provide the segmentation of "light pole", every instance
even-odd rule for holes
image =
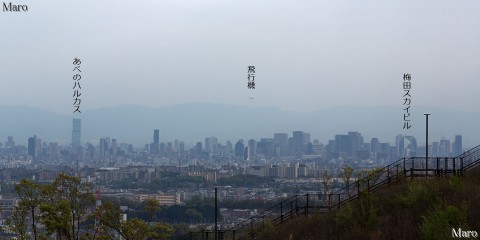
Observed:
[[[430,114],[428,113],[423,114],[425,115],[426,119],[426,170],[425,168],[426,174],[426,179],[428,176],[428,148],[429,148],[428,143],[428,118]]]
[[[217,187],[215,187],[215,229],[214,227],[215,234],[214,239],[217,240],[218,238],[217,233],[218,235],[217,219],[218,214],[217,209],[218,209],[217,206]]]

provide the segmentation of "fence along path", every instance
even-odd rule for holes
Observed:
[[[446,175],[460,175],[480,166],[480,144],[456,157],[422,157],[402,158],[385,167],[372,170],[363,177],[332,193],[328,194],[311,194],[295,195],[274,205],[262,212],[240,223],[229,229],[217,231],[217,239],[224,240],[258,239],[258,233],[267,226],[278,225],[292,218],[302,214],[306,215],[317,212],[325,212],[339,208],[343,205],[359,197],[360,192],[364,191],[373,192],[377,191],[396,181],[400,177],[419,178],[417,177],[430,178],[437,178]],[[191,232],[180,238],[187,240],[204,240],[215,239],[215,233],[212,229],[198,232]]]

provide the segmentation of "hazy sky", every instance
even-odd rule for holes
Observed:
[[[403,103],[402,76],[405,71],[413,75],[412,106],[444,106],[463,110],[480,111],[480,40],[480,1],[476,0],[407,0],[397,1],[311,0],[254,0],[235,1],[223,0],[163,0],[115,1],[108,0],[56,1],[44,0],[15,2],[28,4],[28,13],[0,12],[0,90],[0,105],[24,105],[38,107],[69,115],[73,110],[73,60],[76,56],[82,60],[82,110],[127,104],[138,104],[155,107],[179,103],[198,102],[256,106],[272,106],[287,110],[309,111],[339,106],[371,106],[384,105],[401,107]],[[256,65],[256,90],[247,89],[247,65]]]

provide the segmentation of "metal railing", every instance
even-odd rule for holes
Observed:
[[[459,175],[474,169],[480,165],[480,144],[456,157],[422,157],[402,158],[382,168],[376,169],[365,173],[365,176],[330,194],[310,194],[296,195],[282,201],[274,205],[262,212],[226,230],[218,230],[218,240],[225,240],[256,239],[267,224],[279,225],[292,218],[302,214],[306,215],[316,212],[327,212],[333,209],[339,208],[343,205],[359,197],[361,191],[375,192],[387,186],[391,183],[396,181],[400,176],[410,178],[437,178],[446,175]],[[204,231],[192,232],[179,239],[186,240],[205,240],[214,239],[214,231],[210,230]]]

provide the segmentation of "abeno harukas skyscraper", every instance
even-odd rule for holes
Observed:
[[[73,119],[72,136],[72,145],[74,148],[80,146],[81,146],[81,119],[77,118],[75,118]]]

